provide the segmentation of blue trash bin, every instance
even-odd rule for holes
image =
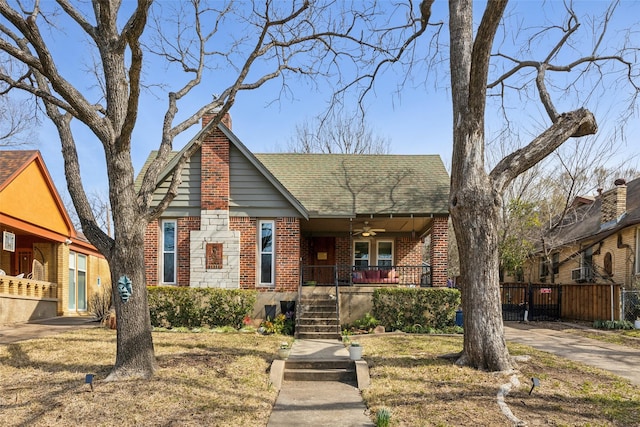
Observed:
[[[456,313],[455,321],[455,325],[458,326],[462,327],[463,325],[463,314],[462,310],[457,310]]]

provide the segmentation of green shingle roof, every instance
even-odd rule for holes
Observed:
[[[368,155],[334,154],[270,153],[254,155],[309,212],[311,217],[334,216],[351,216],[357,214],[448,214],[449,177],[439,156],[435,155]]]

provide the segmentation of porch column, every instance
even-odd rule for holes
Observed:
[[[438,287],[443,287],[447,285],[448,253],[448,217],[435,217],[433,220],[433,224],[431,232],[431,241],[430,254],[432,278],[432,285]]]
[[[57,315],[62,316],[70,313],[68,312],[69,292],[69,246],[63,243],[56,243],[56,271],[54,277],[57,284],[56,294],[58,299],[57,306]]]

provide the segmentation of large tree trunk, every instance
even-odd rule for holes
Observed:
[[[457,363],[491,371],[503,371],[511,369],[511,362],[505,341],[500,302],[499,283],[498,229],[500,210],[499,196],[491,191],[484,171],[478,171],[478,175],[483,176],[484,186],[473,185],[481,180],[473,180],[472,185],[459,187],[454,196],[451,213],[459,248],[464,324],[464,339],[463,352]]]
[[[151,378],[156,368],[147,295],[145,272],[144,239],[148,218],[139,211],[133,184],[133,168],[130,163],[129,152],[113,158],[122,160],[109,162],[110,196],[113,212],[114,227],[117,233],[109,259],[112,282],[112,299],[116,308],[117,331],[117,350],[115,366],[106,380],[117,380],[127,378]],[[131,294],[128,300],[123,299],[118,285],[127,277],[131,283]]]
[[[463,352],[457,363],[491,371],[509,370],[512,366],[505,342],[500,305],[499,286],[498,230],[501,202],[501,196],[484,167],[484,123],[487,73],[493,35],[507,2],[496,1],[488,5],[474,43],[472,0],[453,0],[449,3],[451,52],[450,58],[453,111],[453,149],[450,200],[450,211],[458,245],[464,319],[464,341]]]
[[[135,225],[136,230],[128,237],[118,239],[114,249],[114,254],[110,261],[111,275],[113,285],[112,298],[116,309],[117,331],[117,349],[115,365],[106,380],[117,380],[127,378],[151,378],[156,368],[156,363],[152,338],[146,284],[144,274],[144,252],[143,244],[144,228],[140,229],[142,225]],[[124,302],[118,289],[118,283],[126,276],[131,282],[132,291],[129,300]]]

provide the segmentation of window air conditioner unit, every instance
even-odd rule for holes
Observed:
[[[573,269],[571,272],[571,279],[574,281],[586,281],[589,277],[590,276],[589,272],[589,268],[585,267],[580,267],[582,268]]]

